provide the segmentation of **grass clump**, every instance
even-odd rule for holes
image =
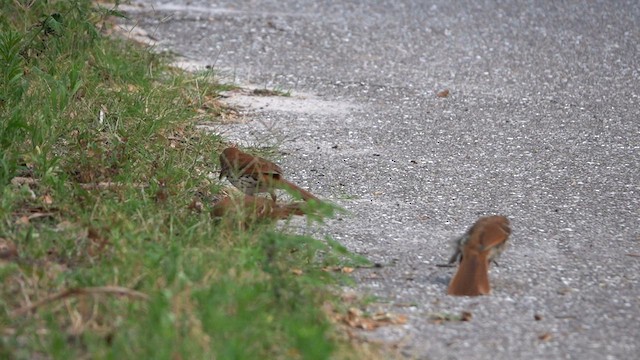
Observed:
[[[121,16],[116,10],[107,10],[84,0],[52,1],[4,1],[0,6],[0,21],[0,293],[0,358],[319,358],[328,358],[338,347],[325,313],[320,309],[330,297],[326,285],[337,282],[335,276],[321,268],[341,264],[350,256],[335,243],[278,231],[272,224],[261,224],[243,231],[214,223],[209,216],[210,199],[218,190],[210,175],[216,169],[221,140],[218,136],[199,132],[194,127],[195,117],[214,117],[221,110],[213,106],[217,91],[226,88],[208,75],[188,75],[168,67],[167,59],[127,42],[104,37],[101,32],[110,16]]]

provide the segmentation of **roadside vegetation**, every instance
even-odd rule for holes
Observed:
[[[218,155],[224,146],[221,137],[195,129],[198,120],[214,121],[224,110],[216,102],[217,93],[229,87],[216,82],[212,73],[188,74],[168,66],[170,59],[126,41],[104,36],[110,17],[122,15],[84,0],[36,1],[1,1],[0,19],[0,359],[56,358],[173,359],[231,358],[254,359],[351,357],[353,349],[333,328],[330,312],[344,312],[333,293],[335,286],[347,280],[335,271],[361,262],[332,240],[296,235],[272,223],[259,224],[247,229],[212,220],[209,214],[213,199],[220,190],[217,180]]]

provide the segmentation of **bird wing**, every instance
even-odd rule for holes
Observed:
[[[483,251],[502,245],[507,239],[511,232],[507,218],[502,216],[492,216],[484,219],[481,225],[480,234],[480,244]]]

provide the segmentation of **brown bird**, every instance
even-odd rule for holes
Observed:
[[[284,179],[282,169],[277,165],[265,159],[245,153],[234,146],[224,149],[220,156],[221,171],[219,179],[225,177],[237,188],[248,195],[252,195],[256,193],[268,192],[273,200],[276,201],[275,189],[284,189],[300,195],[304,201],[313,200],[319,201],[319,199],[309,192]]]
[[[225,197],[214,204],[211,213],[212,217],[220,217],[227,218],[232,221],[238,221],[242,228],[260,221],[269,220],[276,220],[285,219],[297,214],[301,216],[305,214],[301,207],[302,203],[278,204],[274,201],[266,198],[245,195],[241,198],[235,197]]]
[[[485,295],[491,292],[488,274],[490,262],[495,261],[507,246],[506,242],[511,232],[507,217],[495,215],[481,218],[461,237],[457,241],[456,251],[448,263],[459,261],[459,266],[448,287],[448,295],[469,296]]]

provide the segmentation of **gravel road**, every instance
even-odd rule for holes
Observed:
[[[640,351],[640,1],[555,2],[477,1],[277,1],[243,0],[209,2],[201,0],[163,2],[144,0],[126,8],[134,23],[157,40],[156,49],[177,52],[190,64],[211,65],[240,84],[291,91],[292,97],[258,97],[235,93],[228,100],[244,108],[237,122],[217,128],[234,140],[252,144],[278,143],[284,154],[279,161],[290,179],[349,210],[349,214],[328,222],[322,230],[351,249],[385,266],[355,272],[358,293],[375,295],[379,300],[368,310],[407,314],[408,323],[362,333],[366,337],[396,345],[405,356],[423,359],[633,359]],[[455,269],[436,267],[451,255],[451,240],[466,230],[479,216],[504,213],[512,222],[511,246],[491,270],[492,295],[472,298],[446,296],[446,287]],[[464,311],[472,313],[471,321],[435,321]],[[447,98],[435,95],[448,88]]]

